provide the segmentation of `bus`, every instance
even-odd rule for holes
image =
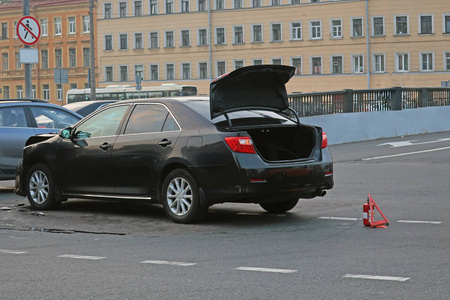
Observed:
[[[139,92],[134,85],[110,85],[104,88],[96,88],[96,100],[123,100],[145,98],[167,97],[180,96],[190,96],[197,95],[197,87],[190,85],[179,85],[175,83],[167,83],[160,86],[152,86],[142,87]],[[84,89],[69,89],[66,96],[67,103],[71,103],[90,100],[90,88]]]

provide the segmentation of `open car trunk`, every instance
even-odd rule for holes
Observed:
[[[301,126],[266,128],[246,130],[253,140],[255,147],[262,158],[267,161],[284,161],[291,160],[306,159],[311,157],[317,140],[317,131],[315,127],[301,125]]]

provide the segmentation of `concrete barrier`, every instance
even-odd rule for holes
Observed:
[[[306,117],[300,118],[302,123],[320,126],[327,132],[329,145],[369,140],[427,133],[447,131],[450,131],[450,106],[432,107],[412,109],[407,109],[399,111],[389,111],[354,113],[345,113],[341,114]]]

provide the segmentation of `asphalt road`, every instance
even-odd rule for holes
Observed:
[[[303,200],[288,214],[268,215],[257,205],[225,204],[211,207],[206,222],[194,225],[174,224],[165,217],[161,207],[140,203],[99,202],[84,200],[70,200],[57,211],[32,211],[24,198],[14,195],[10,190],[0,188],[0,299],[449,299],[450,289],[450,132],[330,146],[335,163],[335,188],[322,198]],[[373,228],[362,226],[362,208],[369,193],[390,222],[387,228]]]

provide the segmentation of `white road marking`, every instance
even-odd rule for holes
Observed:
[[[441,147],[443,148],[438,148],[420,151],[416,151],[412,152],[403,153],[391,155],[382,156],[369,158],[365,158],[361,159],[364,161],[381,159],[397,157],[411,155],[424,153],[433,152],[437,151],[446,150],[450,149],[450,147]]]
[[[28,252],[26,251],[20,251],[10,250],[4,249],[0,249],[0,253],[9,254],[24,254]]]
[[[164,265],[181,266],[193,266],[197,264],[198,263],[180,262],[171,261],[153,260],[145,260],[147,261],[143,261],[140,263],[151,264]]]
[[[353,218],[339,217],[319,217],[319,219],[331,220],[335,220],[352,221],[357,221],[361,219],[357,218]]]
[[[420,145],[427,144],[436,143],[441,142],[450,141],[450,138],[444,138],[442,139],[435,140],[433,141],[421,142],[413,143],[417,141],[417,140],[402,141],[396,142],[390,142],[377,145],[378,146],[391,145],[392,148],[408,146]]]
[[[411,220],[399,220],[396,222],[402,223],[406,223],[423,224],[441,224],[444,222],[440,221],[427,221]]]
[[[238,267],[237,270],[250,271],[264,272],[277,273],[282,273],[286,274],[289,273],[293,273],[297,272],[297,270],[281,269],[266,268],[250,267]]]
[[[410,278],[405,277],[401,277],[383,276],[365,275],[346,274],[346,275],[342,276],[346,278],[363,279],[381,280],[394,281],[401,281],[403,282],[409,280]]]
[[[91,260],[99,260],[104,259],[107,257],[93,256],[84,256],[80,255],[64,254],[57,257],[64,258],[82,259]]]

